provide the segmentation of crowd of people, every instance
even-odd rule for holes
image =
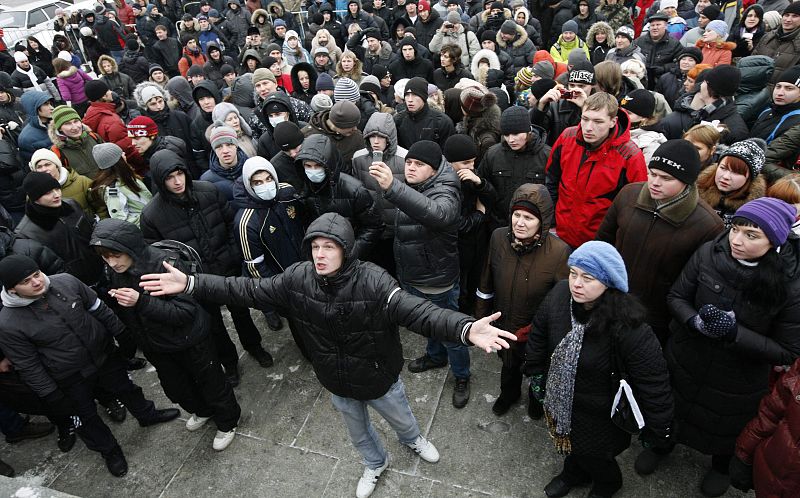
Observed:
[[[176,419],[179,409],[157,409],[126,374],[151,362],[167,397],[187,413],[189,432],[215,423],[214,449],[221,452],[233,442],[240,417],[238,354],[222,316],[226,306],[242,347],[264,369],[275,363],[250,312],[261,312],[270,331],[286,328],[330,395],[365,466],[355,495],[369,497],[390,460],[368,417],[367,405],[388,421],[402,442],[428,463],[440,460],[439,451],[421,432],[404,391],[399,326],[427,337],[426,353],[407,364],[411,374],[448,367],[453,376],[452,405],[462,409],[470,399],[470,346],[497,353],[502,366],[493,413],[500,418],[524,397],[529,417],[544,420],[564,468],[543,490],[548,497],[566,496],[573,487],[591,484],[590,497],[610,497],[624,485],[616,459],[637,432],[643,446],[633,468],[640,475],[653,474],[679,443],[711,457],[699,488],[704,496],[721,496],[733,485],[761,496],[792,496],[800,492],[798,444],[800,325],[800,1],[548,0],[347,0],[345,11],[321,0],[112,1],[81,12],[57,11],[52,49],[33,36],[0,51],[0,427],[10,443],[58,432],[57,447],[68,452],[79,438],[102,457],[115,477],[127,473],[126,457],[95,403],[116,423],[131,413],[143,427]],[[636,431],[609,416],[621,383],[635,399]],[[31,421],[19,414],[48,416],[49,423]],[[13,469],[0,461],[0,474],[13,475]]]

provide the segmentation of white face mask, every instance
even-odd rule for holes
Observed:
[[[270,117],[268,118],[269,122],[274,129],[278,124],[283,122],[287,120],[282,116],[277,116],[275,117]]]
[[[275,182],[269,182],[264,184],[255,186],[253,188],[254,193],[262,200],[271,200],[275,198],[277,193],[277,187]]]
[[[304,168],[305,173],[309,180],[313,183],[321,183],[324,181],[326,174],[324,169],[316,169]]]

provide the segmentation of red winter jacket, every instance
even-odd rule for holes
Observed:
[[[630,138],[630,123],[627,113],[619,108],[617,125],[606,140],[597,149],[589,150],[583,140],[580,125],[565,129],[552,147],[546,170],[546,184],[556,206],[556,230],[559,237],[574,248],[593,239],[605,215],[618,192],[627,184],[647,180],[646,167],[642,152]]]
[[[776,384],[770,393],[762,399],[757,416],[747,424],[736,442],[735,455],[744,462],[753,465],[753,480],[757,498],[786,498],[800,496],[800,360],[796,360],[792,367]]]
[[[132,139],[128,135],[126,126],[122,119],[115,111],[115,104],[112,102],[92,101],[84,117],[83,122],[99,135],[106,142],[114,142],[122,149],[125,154],[127,162],[139,172],[146,165],[138,152],[133,145]]]

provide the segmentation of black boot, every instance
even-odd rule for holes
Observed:
[[[106,455],[103,455],[109,472],[116,477],[122,477],[128,472],[128,465],[124,455],[120,447],[118,446]]]
[[[101,402],[101,405],[104,406],[106,412],[109,418],[114,422],[118,423],[122,423],[126,419],[127,411],[124,405],[117,399],[112,399],[106,402]]]
[[[15,472],[13,468],[2,460],[0,460],[0,475],[2,475],[8,477],[13,477],[15,476]]]
[[[493,413],[497,416],[501,416],[508,412],[511,407],[519,400],[520,396],[519,392],[516,393],[516,395],[505,392],[501,392],[500,396],[497,399],[493,405],[492,409]]]
[[[265,350],[259,346],[258,348],[248,352],[259,364],[263,368],[268,368],[273,366],[274,362],[273,358],[270,353]]]
[[[265,312],[264,315],[269,329],[273,331],[277,331],[282,329],[283,325],[282,321],[279,315],[275,312]]]
[[[144,420],[139,420],[139,426],[146,427],[170,421],[176,419],[180,414],[180,410],[174,408],[165,409],[155,410],[151,416]]]
[[[58,425],[58,434],[57,445],[60,451],[66,453],[70,451],[74,446],[76,439],[75,429],[80,423],[80,419],[76,416],[72,417],[69,417],[63,422]]]
[[[48,422],[33,422],[27,421],[17,433],[6,437],[6,442],[13,444],[28,439],[34,439],[46,436],[54,431],[54,425]]]

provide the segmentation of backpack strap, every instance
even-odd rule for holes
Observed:
[[[775,136],[778,130],[785,121],[791,116],[800,115],[800,109],[796,109],[784,115],[780,120],[772,132],[766,139],[767,144],[768,144],[775,139]]]

